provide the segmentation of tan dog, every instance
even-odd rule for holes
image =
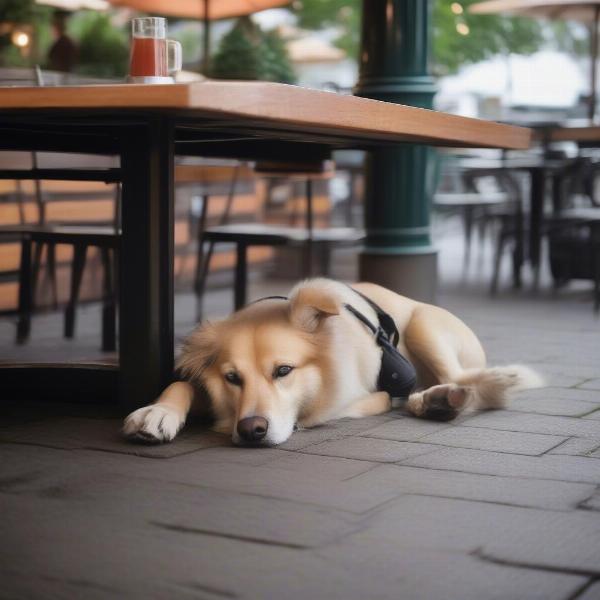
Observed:
[[[343,306],[349,303],[375,324],[378,318],[372,307],[354,290],[358,290],[392,316],[400,335],[399,350],[416,368],[418,379],[417,391],[411,394],[404,407],[416,417],[450,419],[466,408],[487,409],[503,407],[510,392],[541,385],[539,377],[528,368],[519,365],[487,368],[483,348],[474,333],[459,319],[443,309],[406,298],[374,284],[362,283],[351,287],[328,279],[313,279],[298,284],[290,293],[289,300],[267,299],[251,304],[222,321],[200,325],[186,340],[177,365],[184,379],[167,387],[155,403],[137,410],[128,416],[124,425],[125,435],[149,441],[164,442],[172,440],[184,424],[198,389],[208,390],[217,431],[231,433],[235,444],[250,445],[277,445],[287,440],[296,426],[311,427],[336,418],[375,415],[391,410],[390,395],[375,389],[381,361],[381,350],[370,331]]]

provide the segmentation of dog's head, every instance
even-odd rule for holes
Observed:
[[[265,446],[280,444],[289,438],[296,424],[305,415],[318,412],[320,400],[331,376],[330,351],[331,337],[328,325],[330,318],[340,313],[340,303],[333,289],[316,281],[294,288],[289,300],[267,299],[252,304],[222,321],[201,326],[190,335],[185,342],[178,366],[183,376],[204,386],[209,394],[219,430],[232,433],[233,442],[238,445]]]

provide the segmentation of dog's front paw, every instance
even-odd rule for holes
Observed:
[[[170,407],[158,405],[151,405],[139,409],[130,414],[125,420],[122,431],[124,435],[133,440],[149,443],[162,443],[171,441],[177,434],[183,425],[185,421],[177,411]]]

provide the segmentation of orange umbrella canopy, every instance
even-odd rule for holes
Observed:
[[[203,19],[207,17],[206,11],[208,2],[208,19],[213,20],[235,17],[252,14],[266,9],[280,7],[289,4],[291,0],[109,0],[112,5],[131,8],[145,13],[182,18]]]
[[[490,0],[474,4],[469,7],[469,12],[476,14],[486,14],[509,13],[533,17],[594,22],[596,17],[596,10],[600,5],[600,0]]]

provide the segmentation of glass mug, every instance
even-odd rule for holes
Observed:
[[[166,39],[166,19],[157,17],[146,17],[132,19],[132,36],[130,62],[129,81],[135,83],[174,83],[173,75],[182,68],[182,53],[181,44],[177,41]]]

